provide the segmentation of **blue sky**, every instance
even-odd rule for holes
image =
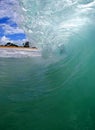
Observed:
[[[26,37],[25,33],[24,32],[21,28],[20,29],[15,21],[16,18],[18,18],[18,14],[13,10],[17,5],[18,7],[18,4],[16,0],[0,0],[0,44],[5,44],[5,43],[10,41],[11,42],[19,43],[20,44],[27,40]]]

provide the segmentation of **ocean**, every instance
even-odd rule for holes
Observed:
[[[88,0],[83,2],[78,0],[59,0],[59,2],[51,3],[55,1],[48,0],[41,3],[41,0],[30,1],[28,0],[28,3],[26,1],[22,0],[22,4],[20,0],[20,6],[30,10],[24,12],[26,13],[26,17],[31,17],[23,23],[23,27],[26,31],[31,41],[31,42],[36,41],[36,46],[43,49],[41,57],[8,57],[0,58],[0,130],[95,130],[95,22],[95,7],[95,0]],[[45,23],[41,23],[37,24],[37,22],[29,23],[34,17],[39,18]],[[30,36],[30,30],[28,33],[29,27],[33,32],[34,40]],[[34,13],[31,8],[32,4],[28,4],[33,1]],[[46,32],[40,38],[35,36],[37,35],[40,36],[44,31]],[[43,19],[43,17],[47,19],[48,24]],[[57,21],[52,25],[53,19]],[[50,19],[48,21],[47,14]],[[30,24],[36,26],[31,27]],[[57,8],[60,9],[57,12]],[[29,14],[31,11],[33,14]],[[37,13],[38,9],[40,11]],[[63,16],[68,16],[66,18]],[[54,4],[55,6],[51,6]],[[49,8],[49,12],[47,11]],[[44,28],[37,28],[42,27]]]

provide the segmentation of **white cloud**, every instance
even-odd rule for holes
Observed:
[[[0,18],[5,17],[10,17],[14,19],[15,17],[18,18],[15,16],[19,16],[18,15],[16,12],[17,8],[19,8],[19,6],[18,1],[14,0],[1,0],[0,3]]]
[[[4,33],[3,31],[4,36],[0,38],[0,44],[7,44],[5,43],[10,42],[15,43],[20,45],[24,42],[28,40],[27,39],[17,40],[11,40],[10,38],[6,37],[6,35],[13,34],[25,33],[24,32],[21,28],[17,27],[19,26],[12,27],[11,23],[12,24],[13,24],[17,21],[20,21],[21,17],[20,17],[18,12],[20,7],[18,1],[19,0],[0,0],[0,19],[5,18],[3,17],[8,17],[9,19],[7,22],[7,23],[0,24],[0,25],[4,31]]]
[[[3,45],[4,45],[8,42],[10,42],[16,44],[20,46],[24,45],[22,44],[24,43],[29,40],[27,39],[18,40],[14,41],[16,40],[11,40],[11,39],[5,36],[4,36],[0,38],[0,44]]]
[[[24,43],[29,40],[26,39],[24,39],[20,40],[12,41],[13,43],[19,45],[19,46],[23,46],[23,42]]]
[[[19,5],[17,0],[0,0],[0,18],[7,17],[11,18],[11,20],[15,23],[16,22],[15,19],[20,19],[19,15],[17,11],[18,9],[19,11]],[[0,26],[2,26],[5,31],[5,34],[22,33],[24,33],[24,31],[18,27],[11,27],[10,25],[6,24],[0,24]]]
[[[10,34],[15,34],[13,33],[17,34],[20,33],[24,33],[24,31],[18,27],[13,27],[7,24],[3,24],[1,25],[2,27],[5,31],[4,33],[5,35]]]
[[[2,38],[1,36],[0,43],[3,44],[4,44],[12,40],[10,40],[10,39],[5,36],[3,36]]]

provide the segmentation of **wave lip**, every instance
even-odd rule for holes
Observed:
[[[46,1],[40,0],[31,0],[33,1],[27,0],[27,3],[26,0],[18,0],[20,8],[18,9],[20,17],[19,20],[18,24],[22,27],[31,42],[32,45],[37,46],[37,47],[42,49],[46,49],[47,47],[54,51],[55,49],[55,51],[60,47],[64,45],[67,46],[67,44],[71,43],[71,39],[72,37],[76,37],[76,33],[78,35],[82,34],[82,36],[83,36],[82,32],[86,30],[91,25],[89,24],[94,24],[95,10],[95,0],[89,0],[85,1],[81,0],[44,0]]]

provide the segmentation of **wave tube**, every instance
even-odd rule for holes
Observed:
[[[95,14],[95,0],[52,0],[44,0],[46,1],[40,0],[18,0],[20,7],[20,8],[18,11],[20,15],[19,25],[23,28],[27,35],[32,45],[35,45],[40,48],[47,48],[50,50],[54,51],[57,49],[59,49],[67,45],[72,43],[72,36],[75,40],[76,38],[77,37],[82,37],[87,30],[88,30],[90,25],[94,23],[93,18],[94,20],[95,15],[92,14]]]

